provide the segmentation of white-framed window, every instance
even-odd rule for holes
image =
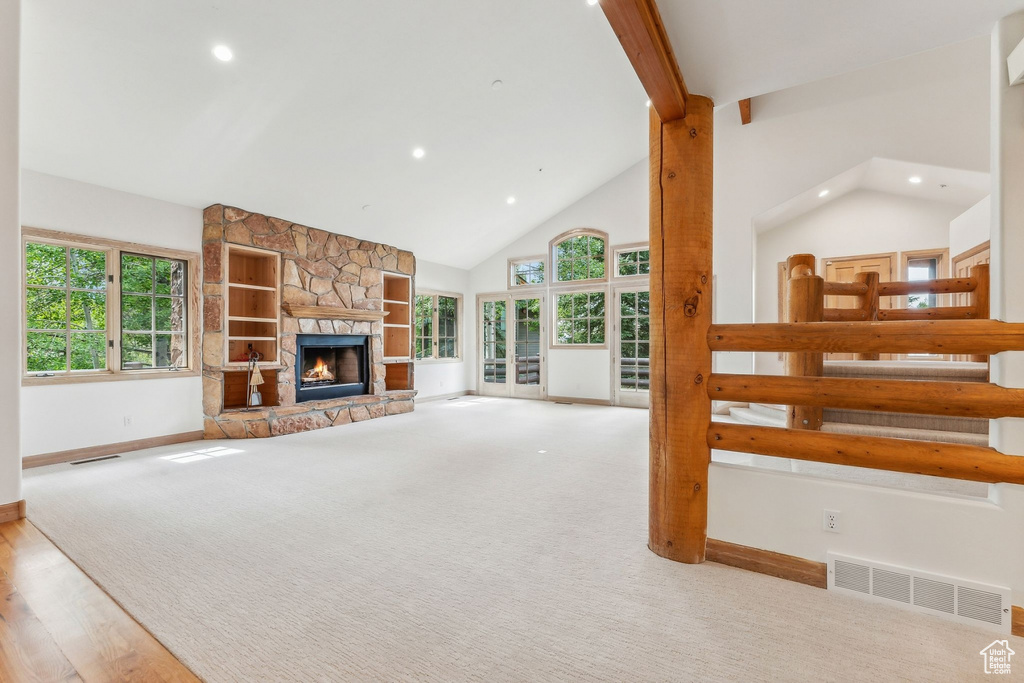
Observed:
[[[552,241],[551,248],[554,276],[551,284],[582,282],[607,279],[607,234],[598,231],[587,229],[576,229],[563,234]]]
[[[648,276],[650,273],[650,248],[647,245],[615,249],[615,277]]]
[[[604,346],[606,342],[606,292],[601,290],[554,293],[554,331],[553,346]]]
[[[509,260],[509,288],[536,286],[543,286],[546,282],[546,273],[545,260],[542,256]]]
[[[438,292],[418,292],[415,298],[415,359],[420,360],[452,360],[461,358],[461,336],[459,332],[462,310],[462,295]]]
[[[198,363],[195,354],[199,346],[193,301],[198,301],[198,257],[194,254],[32,228],[23,229],[23,303],[25,324],[23,382],[28,384],[117,379],[168,370],[196,371]]]

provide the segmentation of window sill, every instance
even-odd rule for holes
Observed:
[[[554,350],[608,350],[610,346],[606,343],[604,344],[552,344],[547,348]]]
[[[550,283],[550,288],[555,289],[561,289],[577,287],[578,288],[584,288],[607,284],[609,279],[608,276],[601,278],[593,278],[585,280],[554,281]]]
[[[464,362],[464,359],[460,358],[426,358],[424,359],[415,359],[415,363],[418,365],[423,364],[427,365],[440,364],[451,364]]]
[[[115,372],[91,373],[68,375],[56,375],[47,377],[29,376],[22,376],[22,386],[43,386],[69,384],[98,383],[103,382],[162,379],[193,377],[199,377],[201,373],[197,370],[183,369],[178,371],[162,370],[147,370]]]

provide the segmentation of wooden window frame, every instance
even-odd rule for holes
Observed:
[[[599,230],[588,228],[575,228],[559,235],[550,241],[548,250],[551,265],[550,274],[547,278],[549,288],[553,289],[568,288],[577,288],[581,286],[593,286],[608,282],[610,278],[609,271],[609,255],[611,247],[607,233]],[[581,236],[596,237],[603,240],[605,245],[604,254],[604,276],[600,278],[591,278],[580,280],[559,281],[557,275],[558,267],[557,246],[563,242]]]
[[[508,259],[507,272],[508,281],[507,285],[509,289],[518,291],[544,288],[548,286],[550,279],[551,270],[549,266],[549,259],[542,255],[541,256],[512,258]],[[521,284],[514,283],[514,270],[515,266],[523,263],[541,263],[544,271],[544,278],[541,283]]]
[[[21,281],[20,294],[22,351],[18,353],[23,386],[37,386],[148,379],[192,377],[200,376],[200,295],[201,277],[198,253],[70,233],[62,231],[23,226],[21,245]],[[36,243],[106,252],[107,269],[106,316],[107,368],[102,370],[56,371],[51,376],[28,372],[24,346],[27,338],[27,266],[25,260],[25,244]],[[186,308],[186,335],[189,347],[185,358],[187,365],[171,368],[127,370],[121,369],[121,306],[120,275],[121,257],[123,253],[185,261],[187,265]]]
[[[414,292],[413,303],[413,329],[418,334],[419,328],[416,322],[415,301],[416,297],[424,296],[432,298],[432,356],[421,358],[415,358],[415,339],[420,337],[415,333],[413,339],[414,343],[413,360],[417,363],[436,364],[464,362],[464,342],[465,338],[464,321],[464,308],[463,295],[458,293],[438,290],[418,290]],[[438,357],[439,325],[438,296],[456,299],[456,357]]]

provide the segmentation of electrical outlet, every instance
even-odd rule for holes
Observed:
[[[825,509],[823,512],[823,516],[822,527],[824,531],[834,533],[841,533],[840,520],[840,511]]]
[[[126,415],[123,419],[125,428],[126,427],[131,427],[132,425],[133,420],[132,416],[128,416]]]

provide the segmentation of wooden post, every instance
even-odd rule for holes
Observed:
[[[865,321],[875,321],[878,319],[879,307],[879,296],[878,292],[879,280],[879,273],[867,271],[856,274],[856,281],[865,284],[867,288],[867,292],[861,296],[861,307],[865,314]],[[865,361],[876,361],[880,359],[880,354],[874,353],[861,353],[856,355],[856,360]]]
[[[787,280],[797,275],[814,275],[816,267],[816,259],[814,255],[810,254],[794,254],[787,258]]]
[[[706,560],[709,449],[706,435],[711,423],[711,401],[704,384],[710,376],[712,358],[706,337],[712,321],[713,102],[706,97],[689,96],[684,118],[664,123],[652,110],[650,146],[651,343],[649,548],[658,555],[689,564]]]
[[[796,275],[789,280],[788,323],[821,322],[824,314],[824,279],[814,275]],[[790,376],[808,376],[817,377],[823,375],[823,354],[819,352],[788,352],[786,356],[786,374]],[[787,426],[792,429],[819,430],[822,424],[823,411],[821,407],[807,406],[789,406],[787,412]]]
[[[969,274],[977,283],[975,289],[969,294],[969,305],[974,308],[974,319],[990,319],[990,275],[989,264],[978,264],[970,268]],[[984,355],[971,355],[969,359],[974,362],[988,362],[990,358]]]

